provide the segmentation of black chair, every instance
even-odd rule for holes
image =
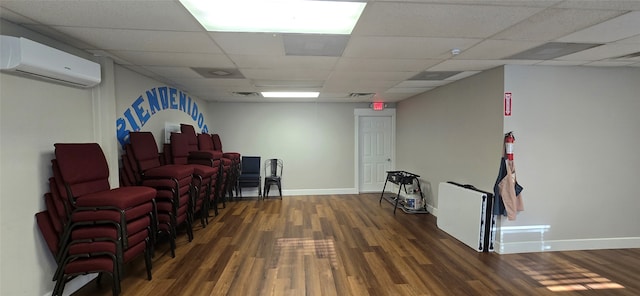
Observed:
[[[242,188],[247,187],[253,188],[258,187],[258,195],[261,196],[261,176],[260,172],[261,158],[258,156],[241,156],[241,172],[238,178],[237,185],[240,197],[242,197]]]
[[[280,197],[282,200],[281,177],[282,179],[283,161],[280,159],[270,159],[265,161],[265,174],[263,195],[263,199],[268,197],[269,191],[271,186],[275,184],[278,188]]]

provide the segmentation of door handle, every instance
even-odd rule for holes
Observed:
[[[389,162],[392,160],[389,158],[386,160]]]

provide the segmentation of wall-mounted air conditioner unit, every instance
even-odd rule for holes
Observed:
[[[0,36],[0,70],[7,72],[11,72],[32,75],[37,77],[62,83],[78,87],[87,88],[95,86],[101,82],[101,72],[99,64],[88,60],[42,44],[33,41],[22,37],[4,36]]]

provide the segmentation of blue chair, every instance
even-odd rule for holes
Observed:
[[[261,174],[260,170],[261,164],[261,158],[258,156],[241,156],[241,172],[237,180],[237,186],[239,190],[239,196],[242,197],[242,188],[258,188],[258,195],[261,196]]]

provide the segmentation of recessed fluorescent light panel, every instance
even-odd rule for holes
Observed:
[[[228,32],[255,32],[288,33],[335,34],[350,34],[355,26],[366,5],[366,2],[322,1],[288,0],[275,0],[271,1],[259,0],[179,0],[183,5],[202,25],[207,31]]]
[[[266,98],[316,98],[319,96],[319,92],[261,92],[262,96]]]

